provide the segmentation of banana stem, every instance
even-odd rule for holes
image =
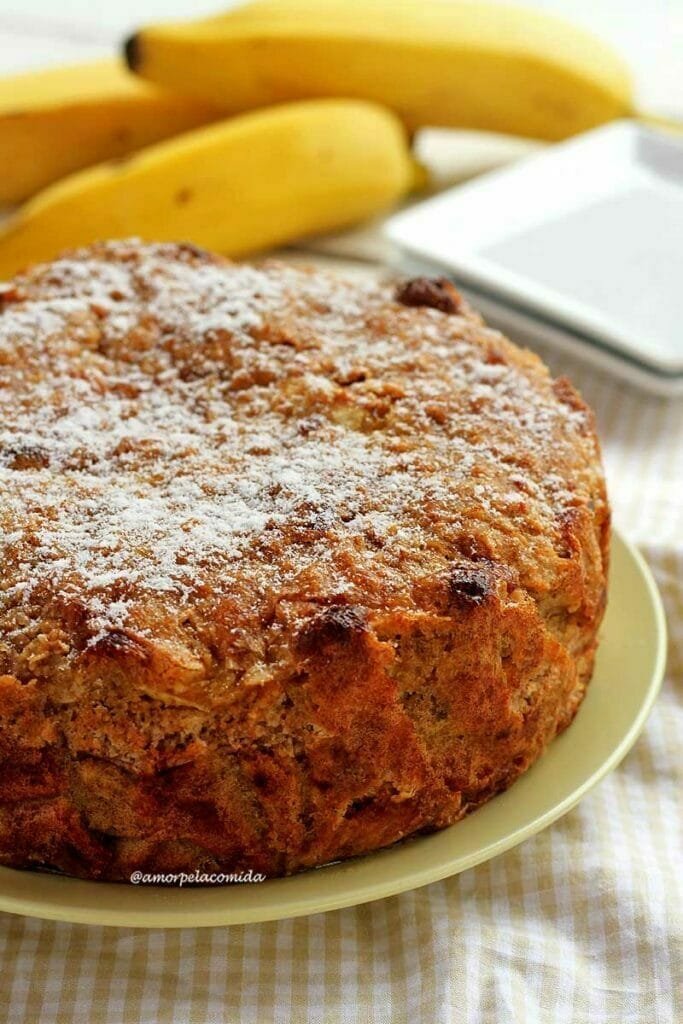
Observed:
[[[413,179],[410,188],[410,192],[421,192],[428,188],[430,181],[430,173],[428,168],[413,156],[411,156],[411,161],[413,173]]]
[[[683,135],[683,120],[658,115],[645,112],[637,112],[634,116],[636,121],[646,126],[672,134],[677,135]]]

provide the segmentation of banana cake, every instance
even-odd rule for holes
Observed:
[[[606,596],[609,512],[593,416],[567,379],[553,380],[540,360],[487,327],[447,280],[353,281],[276,262],[236,265],[186,244],[102,243],[30,269],[0,290],[0,864],[54,869],[85,878],[124,880],[134,871],[257,871],[273,877],[381,848],[410,835],[450,825],[516,780],[572,720],[589,683]]]

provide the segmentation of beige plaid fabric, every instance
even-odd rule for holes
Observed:
[[[356,1022],[366,1024],[390,1022],[533,1022],[673,1024],[683,1019],[683,845],[681,825],[683,706],[683,404],[639,396],[608,378],[546,352],[555,372],[568,372],[597,411],[617,525],[644,550],[660,584],[668,612],[671,642],[670,664],[664,690],[642,736],[620,767],[559,822],[514,850],[461,875],[403,895],[356,908],[277,923],[226,928],[139,931],[58,924],[0,914],[0,1021],[15,1024],[66,1024],[79,1019],[94,1024],[213,1024],[217,1022]]]

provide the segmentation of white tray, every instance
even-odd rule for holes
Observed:
[[[421,258],[451,268],[462,283],[477,289],[483,313],[495,308],[499,325],[505,318],[544,340],[571,350],[649,390],[666,395],[683,394],[683,142],[623,120],[554,147],[419,204],[389,220],[384,230],[391,240]]]

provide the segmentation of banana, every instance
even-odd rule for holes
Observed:
[[[319,100],[272,107],[190,132],[142,151],[130,157],[81,172],[54,185],[27,203],[8,223],[0,235],[0,274],[9,276],[30,262],[50,258],[65,248],[112,237],[138,236],[146,240],[187,240],[234,256],[291,241],[301,236],[346,226],[394,204],[415,181],[415,168],[402,124],[390,111],[365,101]]]
[[[117,59],[44,70],[0,79],[0,203],[10,204],[19,202],[67,174],[106,159],[123,156],[143,146],[216,119],[219,115],[216,109],[202,101],[178,96],[136,78]]]
[[[632,112],[632,85],[626,68],[609,47],[574,26],[543,13],[485,3],[406,0],[260,0],[226,14],[201,21],[155,25],[143,29],[129,39],[124,50],[130,68],[149,80],[186,91],[233,113],[276,102],[337,95],[375,100],[395,110],[410,130],[429,125],[487,130],[552,141],[561,139]]]

